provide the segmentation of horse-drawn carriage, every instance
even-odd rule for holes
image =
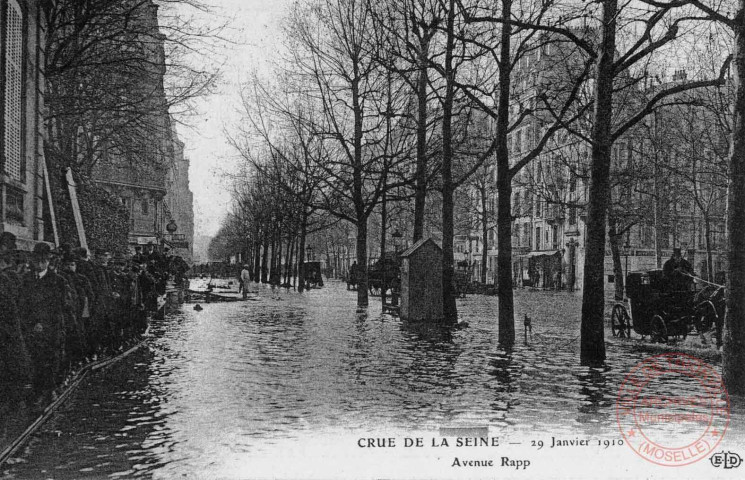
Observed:
[[[705,289],[697,292],[691,278],[686,281],[672,280],[664,276],[661,269],[643,272],[630,272],[626,278],[626,294],[628,298],[628,304],[618,302],[613,306],[611,314],[611,329],[613,337],[630,337],[631,330],[644,337],[649,336],[652,342],[666,343],[670,337],[683,338],[692,334],[702,334],[710,330],[713,326],[717,327],[717,343],[721,338],[721,325],[724,312],[724,287]]]
[[[307,261],[303,263],[303,275],[305,286],[304,284],[305,289],[324,287],[321,269],[321,261]]]
[[[392,253],[388,253],[379,259],[371,263],[368,268],[368,287],[369,291],[372,296],[380,296],[384,290],[394,292],[399,291],[401,282],[401,262],[397,255]]]
[[[453,273],[453,293],[456,297],[465,298],[467,293],[472,293],[472,269],[468,261],[461,261],[456,264],[456,268]]]

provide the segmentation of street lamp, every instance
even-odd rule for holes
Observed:
[[[395,252],[397,255],[398,251],[399,242],[403,235],[397,228],[391,235],[393,239]]]
[[[625,274],[623,279],[624,291],[625,293],[627,287],[626,282],[627,277],[628,279],[628,260],[630,249],[630,245],[627,237],[625,245],[624,243],[623,249],[624,247],[625,261]]]

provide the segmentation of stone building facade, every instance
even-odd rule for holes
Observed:
[[[13,233],[17,238],[18,248],[31,249],[36,242],[45,240],[54,241],[54,238],[45,238],[45,222],[49,223],[50,213],[45,179],[49,177],[45,163],[43,146],[44,138],[44,77],[43,73],[45,34],[40,2],[31,0],[0,0],[0,77],[0,91],[3,95],[0,104],[0,119],[3,131],[0,137],[0,223],[2,230]]]
[[[701,98],[676,98],[682,104],[663,108],[626,133],[614,143],[611,153],[611,208],[607,226],[614,224],[620,234],[616,238],[623,272],[658,268],[669,257],[674,248],[680,248],[694,267],[695,273],[705,278],[724,269],[726,176],[727,135],[716,127],[729,112],[713,112]],[[554,134],[539,156],[520,171],[513,180],[513,281],[515,285],[578,290],[582,288],[586,240],[585,209],[588,200],[590,144],[564,129]],[[530,106],[547,84],[560,84],[567,63],[556,59],[572,57],[561,50],[561,44],[548,44],[537,48],[519,62],[515,77],[515,103]],[[478,280],[482,251],[487,248],[487,283],[491,283],[496,270],[496,231],[494,227],[484,245],[478,228],[455,238],[456,260],[468,260],[474,269],[474,279]],[[512,164],[537,145],[549,120],[532,114],[508,135],[508,145]],[[640,101],[672,83],[686,81],[685,72],[677,71],[665,84],[639,84],[633,96]],[[613,282],[614,274],[611,244],[607,241],[605,263],[606,281]],[[688,96],[715,95],[710,91],[699,91]],[[497,191],[494,187],[494,197],[488,203],[494,211]],[[519,114],[519,108],[514,106],[513,117]],[[490,180],[496,186],[496,176]]]
[[[193,198],[188,185],[188,163],[183,154],[184,144],[179,140],[174,127],[174,122],[169,114],[163,82],[166,69],[163,37],[159,30],[157,5],[150,1],[142,3],[140,20],[148,33],[148,41],[143,42],[143,48],[149,49],[151,71],[142,77],[143,84],[136,87],[152,93],[146,127],[147,146],[130,148],[126,145],[110,145],[102,151],[101,157],[94,166],[92,178],[95,182],[120,199],[129,213],[129,245],[132,252],[137,245],[153,244],[163,248],[173,249],[175,253],[190,261],[193,238]]]
[[[189,169],[190,163],[184,154],[184,144],[179,138],[174,128],[172,132],[173,148],[173,156],[167,172],[166,187],[167,192],[164,202],[165,218],[166,222],[164,239],[167,245],[172,249],[172,254],[180,256],[190,263],[193,261],[194,224],[193,195],[189,185]]]

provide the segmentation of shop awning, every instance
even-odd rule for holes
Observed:
[[[553,256],[557,254],[561,254],[559,250],[547,250],[543,251],[532,251],[522,255],[520,256],[526,258],[535,257],[541,257],[546,256],[548,257]]]

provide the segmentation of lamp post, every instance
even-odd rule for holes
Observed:
[[[403,235],[397,228],[391,235],[393,239],[395,253],[398,254],[398,250],[400,239],[401,239]]]
[[[569,249],[569,291],[573,292],[575,288],[576,276],[576,248],[581,244],[573,236],[566,245]]]
[[[623,247],[624,248],[625,260],[625,272],[623,280],[624,292],[625,295],[627,285],[626,284],[626,280],[628,276],[628,260],[630,249],[630,245],[627,237],[627,240]]]
[[[627,239],[627,241],[624,245],[625,261],[625,267],[624,284],[625,286],[625,279],[628,275],[628,259],[630,251],[630,244],[629,244]]]

